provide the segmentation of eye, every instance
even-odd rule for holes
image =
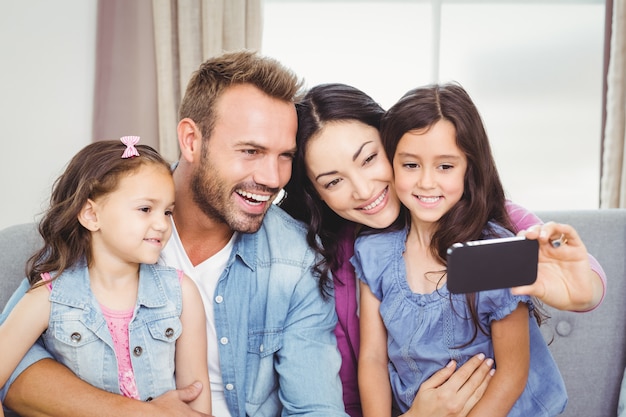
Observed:
[[[337,185],[341,180],[342,179],[337,178],[324,185],[324,188],[327,189],[331,188]]]
[[[403,167],[409,169],[415,169],[419,168],[419,164],[410,162],[409,162],[401,164]]]
[[[285,153],[281,154],[281,157],[289,160],[293,160],[295,157],[295,153],[291,152],[287,152],[289,153]]]
[[[149,207],[140,207],[139,210],[145,213],[149,213],[151,210],[151,208]]]
[[[165,213],[166,216],[171,217],[173,215],[173,211],[171,210],[166,210]]]
[[[240,151],[246,155],[253,156],[258,154],[260,152],[256,149],[242,149],[244,150]]]
[[[453,168],[455,167],[451,164],[441,164],[440,167],[441,170],[448,170]]]
[[[364,160],[363,165],[365,165],[369,164],[374,160],[375,160],[378,155],[379,154],[375,153],[369,156]]]

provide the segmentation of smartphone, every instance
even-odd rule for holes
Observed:
[[[511,237],[482,240],[454,244],[447,250],[447,282],[448,290],[452,293],[468,293],[495,289],[508,288],[531,284],[536,280],[538,263],[538,241],[516,236]]]

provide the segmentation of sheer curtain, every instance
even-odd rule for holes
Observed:
[[[180,102],[190,76],[204,60],[227,51],[242,49],[260,50],[261,45],[263,16],[261,0],[152,0],[156,63],[156,73],[157,81],[159,150],[166,159],[172,161],[178,159],[178,147],[176,139],[177,113]]]
[[[613,0],[612,29],[609,64],[607,76],[606,119],[602,158],[602,175],[601,179],[600,208],[621,208],[626,207],[626,149],[625,145],[626,139],[626,0]]]

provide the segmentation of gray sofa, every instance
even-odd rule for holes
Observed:
[[[564,377],[569,395],[569,403],[563,415],[571,417],[616,417],[619,391],[626,360],[626,334],[625,330],[626,302],[622,297],[626,296],[626,209],[611,209],[609,210],[557,211],[536,213],[545,221],[551,220],[573,225],[578,231],[590,252],[598,259],[607,274],[608,288],[606,298],[600,307],[589,313],[574,313],[547,309],[552,318],[542,328],[545,336],[553,340],[550,347]],[[24,275],[24,263],[39,242],[33,223],[6,228],[0,232],[0,308],[2,308]]]

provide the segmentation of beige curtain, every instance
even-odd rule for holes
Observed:
[[[158,109],[159,150],[166,159],[173,161],[178,158],[178,147],[176,139],[177,112],[189,78],[204,60],[227,51],[242,49],[260,50],[262,37],[262,0],[152,0],[156,62]]]
[[[612,29],[609,64],[607,77],[606,119],[602,163],[603,170],[601,179],[600,204],[601,208],[611,208],[626,207],[626,149],[625,145],[626,139],[626,0],[614,0],[613,6]]]

